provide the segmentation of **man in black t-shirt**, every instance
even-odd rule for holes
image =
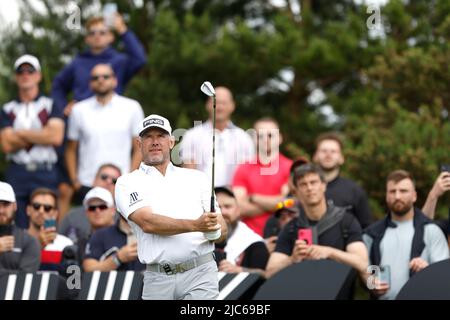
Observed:
[[[363,229],[372,223],[372,217],[368,203],[368,199],[365,191],[353,181],[349,179],[340,176],[340,169],[345,160],[343,153],[343,144],[341,139],[337,134],[331,133],[325,133],[316,138],[316,150],[313,157],[314,163],[318,164],[325,174],[325,179],[327,183],[326,198],[333,201],[334,205],[345,208],[347,211],[355,216]]]
[[[296,168],[294,175],[295,195],[304,207],[298,218],[291,221],[285,226],[279,235],[274,253],[270,257],[267,267],[266,276],[269,277],[289,265],[306,260],[330,259],[350,266],[357,270],[362,275],[366,273],[368,262],[367,250],[362,240],[362,230],[357,220],[343,209],[327,203],[325,196],[326,184],[323,172],[316,164],[306,164]]]
[[[240,210],[233,192],[229,189],[225,187],[216,187],[215,192],[220,209],[228,228],[228,236],[226,242],[221,244],[216,244],[216,257],[218,264],[219,271],[230,273],[249,272],[254,272],[263,274],[269,257],[269,253],[263,238],[253,231],[244,223],[240,221]],[[222,247],[222,251],[217,252]]]

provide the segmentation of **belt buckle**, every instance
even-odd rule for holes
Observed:
[[[168,263],[166,263],[162,265],[163,269],[167,275],[170,275],[174,274],[174,270],[170,264]]]
[[[26,170],[29,171],[36,171],[37,169],[37,164],[35,163],[30,163],[26,164]]]

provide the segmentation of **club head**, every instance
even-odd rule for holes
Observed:
[[[208,96],[211,97],[215,96],[215,90],[211,83],[207,81],[205,81],[201,86],[201,91]]]

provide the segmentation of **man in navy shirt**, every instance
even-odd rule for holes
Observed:
[[[137,256],[137,243],[130,227],[122,216],[114,225],[97,231],[92,235],[85,249],[85,256],[83,262],[83,268],[85,272],[99,271],[126,270],[143,271],[145,266],[138,261]]]
[[[136,73],[146,62],[146,55],[143,47],[133,32],[128,29],[122,17],[118,14],[115,19],[113,27],[118,34],[124,45],[124,52],[120,52],[111,47],[114,40],[114,34],[106,25],[103,17],[94,17],[88,20],[86,24],[86,34],[85,41],[89,48],[76,56],[73,61],[64,68],[54,79],[52,88],[52,96],[58,108],[64,108],[66,117],[70,112],[71,108],[74,103],[88,98],[94,94],[89,87],[91,69],[98,64],[110,64],[112,67],[117,78],[118,83],[115,90],[118,94],[122,94],[126,85]],[[73,92],[73,99],[68,105],[67,96],[71,92]]]
[[[38,187],[45,187],[56,191],[59,181],[58,171],[56,165],[58,159],[55,147],[62,144],[64,132],[64,122],[61,110],[55,107],[51,99],[39,94],[39,84],[42,78],[40,64],[37,58],[31,55],[22,55],[14,64],[16,82],[18,89],[18,97],[4,105],[0,113],[0,134],[2,150],[7,155],[8,165],[5,175],[5,179],[15,190],[17,202],[17,214],[15,219],[17,226],[26,229],[28,228],[28,217],[26,213],[26,207],[31,192]]]

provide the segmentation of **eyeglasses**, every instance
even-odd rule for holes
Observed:
[[[278,202],[275,208],[275,211],[282,209],[290,209],[294,207],[295,205],[296,204],[294,199],[290,198],[289,198],[282,201]]]
[[[100,211],[103,211],[107,209],[108,207],[107,205],[103,204],[99,205],[92,205],[88,206],[88,211],[90,211],[94,212],[98,209],[100,209]]]
[[[40,211],[41,207],[43,207],[45,212],[48,213],[52,210],[56,208],[55,207],[51,205],[38,203],[32,203],[32,205],[33,209],[38,211],[39,209]]]
[[[117,180],[117,178],[115,178],[106,174],[100,174],[100,176],[99,176],[101,180],[105,181],[109,180],[114,184],[116,184]]]
[[[96,34],[102,35],[102,36],[107,34],[108,30],[105,29],[95,30],[96,29],[88,31],[88,36],[94,36]]]
[[[113,77],[111,74],[106,74],[102,75],[94,75],[90,77],[91,81],[99,81],[97,80],[101,79],[107,80]]]
[[[23,74],[25,73],[32,74],[36,72],[36,69],[32,66],[20,66],[20,67],[16,69],[16,74]]]

